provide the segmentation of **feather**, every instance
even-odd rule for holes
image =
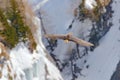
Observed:
[[[55,39],[55,40],[58,39],[66,40],[74,42],[82,46],[91,47],[89,46],[94,46],[92,43],[85,41],[79,38],[74,36],[71,34],[64,34],[66,35],[62,34],[46,34],[45,36],[46,38]]]

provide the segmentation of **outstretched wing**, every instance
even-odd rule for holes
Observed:
[[[92,43],[88,42],[76,37],[72,36],[70,37],[70,41],[72,41],[79,44],[79,45],[88,47],[93,46],[94,46]]]
[[[85,41],[79,38],[75,37],[74,36],[70,34],[63,35],[59,34],[61,35],[55,34],[49,34],[45,35],[46,38],[57,39],[61,39],[71,41],[76,43],[82,46],[91,47],[89,46],[94,46],[92,43]]]

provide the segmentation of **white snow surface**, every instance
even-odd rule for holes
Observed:
[[[41,0],[40,3],[34,7],[34,8],[38,13],[40,10],[42,18],[45,29],[48,35],[49,34],[65,34],[70,32],[71,33],[76,36],[82,37],[87,35],[89,34],[88,30],[90,30],[92,26],[91,23],[91,21],[87,20],[84,21],[89,24],[80,23],[82,22],[76,21],[74,22],[73,27],[72,29],[67,31],[68,28],[74,18],[74,10],[78,7],[81,2],[81,0],[63,0],[65,1],[57,0],[48,0],[46,3],[41,6],[39,6],[42,2]],[[70,55],[65,53],[71,52],[69,50],[73,48],[74,46],[75,48],[75,44],[70,42],[70,44],[66,44],[65,42],[61,41],[59,41],[58,44],[59,44],[57,48],[55,49],[54,53],[59,57],[62,59],[66,59],[63,57],[67,57],[64,55]],[[83,34],[84,35],[79,35],[79,34]],[[60,54],[57,52],[61,52]],[[37,10],[36,7],[36,6],[37,6]],[[67,45],[64,45],[65,44]]]
[[[16,61],[20,64],[17,65],[22,69],[24,69],[32,67],[32,53],[31,55],[28,49],[26,49],[28,48],[23,45],[25,44],[21,44],[19,45],[11,51],[10,56],[12,57],[10,58],[14,60],[12,61]],[[26,64],[27,62],[27,66]]]
[[[95,0],[85,0],[85,8],[89,10],[92,10],[96,5],[97,7],[97,4]]]
[[[76,79],[79,80],[110,80],[111,77],[116,68],[118,61],[119,63],[120,57],[120,41],[119,43],[120,37],[119,38],[120,33],[119,29],[120,25],[120,17],[119,15],[120,11],[118,7],[120,6],[120,1],[118,0],[114,0],[116,1],[116,3],[113,1],[112,7],[114,11],[113,18],[113,25],[108,33],[100,40],[100,44],[93,52],[89,52],[89,54],[87,57],[87,63],[85,64],[81,64],[81,61],[77,63],[79,64],[77,65],[82,66],[83,70],[82,69],[82,74],[86,76],[80,76]],[[11,59],[5,63],[7,64],[11,66],[12,70],[12,73],[16,73],[18,75],[16,79],[13,80],[63,80],[59,72],[52,62],[46,57],[48,55],[46,54],[44,46],[41,41],[41,32],[38,32],[41,30],[39,20],[36,16],[33,20],[36,25],[38,25],[38,31],[36,31],[36,38],[38,42],[38,44],[37,48],[34,52],[34,54],[31,54],[27,48],[23,43],[18,44],[11,52],[10,50],[10,55]],[[46,31],[49,33],[63,34],[71,32],[76,36],[78,36],[82,38],[84,37],[85,38],[89,33],[88,31],[90,30],[92,25],[90,20],[85,20],[85,22],[83,23],[76,20],[73,25],[73,27],[71,30],[67,30],[68,27],[71,23],[74,18],[74,11],[78,6],[80,4],[81,0],[36,0],[30,0],[33,4],[34,10],[39,11],[41,11],[41,13]],[[54,52],[58,57],[59,58],[64,61],[65,59],[66,61],[69,56],[70,52],[71,49],[75,47],[75,43],[70,43],[66,44],[62,41],[58,41],[58,45]],[[86,0],[86,8],[91,9],[96,5],[95,1],[93,0]],[[5,65],[2,72],[3,74],[2,78],[0,80],[8,80],[7,77],[7,66]],[[64,80],[68,80],[71,78],[70,71],[63,71],[67,73],[62,73]],[[89,68],[86,68],[86,65],[89,65]],[[11,60],[12,66],[10,65]],[[48,70],[49,74],[47,72]],[[69,70],[71,69],[66,69]]]
[[[113,15],[113,25],[109,32],[107,33],[108,34],[103,37],[105,38],[102,38],[100,42],[100,46],[96,48],[94,52],[90,52],[90,54],[87,64],[90,65],[90,68],[88,69],[83,68],[85,69],[81,72],[86,75],[86,77],[82,77],[81,75],[80,79],[83,80],[110,80],[111,77],[116,68],[117,65],[120,59],[120,42],[117,40],[120,40],[120,35],[119,37],[120,32],[119,30],[120,22],[119,24],[120,15],[119,17],[120,10],[117,8],[115,8],[120,6],[120,4],[119,0],[116,0],[117,3],[113,2],[112,6],[114,11],[115,11]]]
[[[81,2],[78,0],[63,0],[65,1],[58,0],[43,0],[43,1],[42,0],[38,5],[34,6],[34,10],[38,11],[39,12],[40,10],[41,14],[42,18],[43,18],[44,25],[46,30],[46,32],[53,33],[62,33],[64,32],[65,34],[65,31],[68,27],[69,23],[70,24],[74,17],[73,16],[74,13],[73,12],[74,8],[77,8],[79,3]],[[45,1],[47,1],[43,4],[41,3],[44,3],[42,2]],[[48,20],[46,21],[44,21],[44,20]],[[67,14],[69,15],[64,15]],[[41,4],[42,4],[42,5],[41,7]]]
[[[2,53],[2,49],[0,47],[0,55]]]
[[[119,37],[120,32],[119,29],[120,25],[119,20],[120,22],[120,15],[119,17],[120,10],[116,7],[119,7],[120,6],[120,2],[119,0],[115,0],[116,2],[116,3],[113,1],[112,7],[114,11],[113,20],[113,25],[108,33],[100,40],[100,44],[93,52],[89,52],[88,58],[87,61],[88,61],[86,64],[82,65],[83,67],[82,74],[86,76],[78,76],[80,77],[76,79],[78,80],[110,80],[111,77],[116,68],[118,61],[119,63],[120,57],[120,44],[119,39],[120,41],[120,35]],[[42,15],[41,13],[43,19],[45,28],[48,34],[49,33],[60,34],[64,34],[70,32],[71,32],[76,36],[85,37],[89,34],[88,29],[89,31],[92,25],[90,20],[85,20],[84,24],[76,20],[73,25],[73,28],[70,30],[66,30],[71,23],[74,18],[74,9],[76,9],[80,3],[82,1],[78,0],[49,0],[43,4],[40,6],[37,5],[37,9],[35,9],[37,13],[38,12],[41,11]],[[59,40],[58,45],[54,52],[58,57],[60,59],[64,61],[67,60],[69,54],[71,49],[76,46],[73,44],[75,43],[71,43],[65,44],[64,42],[60,41]],[[86,0],[86,4],[85,4],[87,9],[92,9],[96,4],[95,0]],[[71,71],[63,71],[66,73],[62,73],[64,78],[64,80],[69,80],[71,76],[69,72]],[[87,70],[86,65],[89,65],[89,67]],[[80,62],[78,62],[78,65],[81,66],[80,64]],[[41,4],[41,3],[42,2],[38,3]],[[34,8],[36,8],[35,5]],[[66,69],[69,70],[71,69]]]
[[[36,42],[37,40],[37,45],[36,50],[32,51],[34,52],[32,54],[28,48],[28,46],[23,43],[19,43],[16,47],[11,50],[10,51],[10,60],[6,61],[2,70],[2,78],[0,80],[9,80],[8,74],[9,72],[11,76],[12,76],[13,80],[63,80],[61,76],[59,71],[53,63],[50,56],[49,55],[45,49],[45,48],[41,40],[41,24],[39,18],[35,17],[34,16],[33,22],[37,27],[37,31],[33,34],[35,34]],[[8,66],[10,67],[11,71],[11,72],[8,71]],[[16,77],[14,77],[14,74],[16,74]]]

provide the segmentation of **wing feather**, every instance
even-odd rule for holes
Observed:
[[[74,36],[70,34],[63,35],[59,34],[61,35],[57,34],[49,34],[45,35],[46,38],[57,39],[61,39],[71,41],[76,43],[82,46],[91,47],[89,46],[94,46],[92,43],[88,42]]]

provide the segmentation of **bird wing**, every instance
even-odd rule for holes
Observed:
[[[92,43],[85,41],[79,38],[75,37],[74,36],[70,34],[63,35],[59,34],[61,35],[55,34],[49,34],[45,35],[46,38],[57,39],[61,39],[71,41],[76,43],[82,46],[91,47],[89,46],[94,46]]]
[[[72,36],[70,37],[70,41],[72,41],[79,44],[79,45],[88,47],[93,46],[94,46],[92,43],[88,42],[76,37]]]

